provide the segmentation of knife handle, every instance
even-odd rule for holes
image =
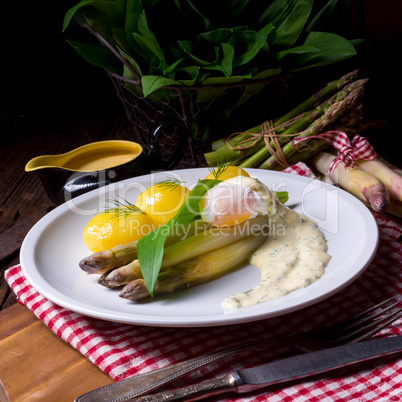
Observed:
[[[250,342],[226,348],[216,352],[209,353],[200,357],[196,357],[189,360],[183,361],[144,373],[133,376],[102,387],[95,389],[77,397],[73,402],[109,402],[115,399],[124,400],[133,400],[133,398],[147,394],[159,388],[196,370],[205,365],[232,354],[252,347],[265,346],[271,342],[276,342],[276,340],[259,339],[259,340]]]
[[[236,392],[240,381],[242,382],[235,372],[226,375],[226,376],[216,379],[180,388],[179,389],[146,395],[141,397],[132,399],[132,401],[141,402],[163,402],[180,400],[187,401],[192,401],[206,398],[228,392]]]

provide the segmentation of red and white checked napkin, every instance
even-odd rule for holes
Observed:
[[[312,139],[319,139],[329,143],[338,150],[336,158],[332,162],[329,167],[329,177],[332,183],[334,183],[333,177],[333,173],[338,164],[342,162],[344,166],[353,167],[355,164],[355,160],[375,160],[378,156],[374,149],[366,138],[356,134],[350,141],[346,132],[336,130],[332,130],[316,135],[305,137],[298,137],[293,140],[293,144],[296,145],[302,142],[309,141]]]
[[[26,306],[54,332],[117,381],[185,359],[192,358],[228,346],[259,338],[308,330],[330,323],[334,320],[347,318],[351,314],[391,296],[402,300],[402,244],[398,242],[402,235],[402,225],[392,220],[375,215],[380,230],[380,242],[378,251],[373,261],[364,273],[350,285],[335,295],[315,305],[287,315],[246,324],[203,328],[166,328],[139,326],[115,323],[87,317],[56,305],[39,294],[27,281],[19,265],[8,268],[4,277],[20,302]],[[385,402],[402,400],[402,360],[394,357],[380,364],[373,365],[367,364],[351,370],[324,375],[318,378],[303,380],[294,385],[285,385],[246,397],[233,399],[237,401],[290,401],[294,402],[309,401],[381,401]],[[288,353],[286,349],[269,348],[265,351],[246,351],[243,356],[225,359],[190,376],[192,382],[219,376],[228,370],[241,367],[241,363],[249,365],[266,362]],[[299,163],[287,169],[288,173],[314,177],[311,171],[303,164]],[[402,320],[378,335],[401,334]]]

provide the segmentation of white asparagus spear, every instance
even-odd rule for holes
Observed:
[[[340,187],[354,195],[371,206],[374,211],[379,212],[385,212],[389,206],[390,197],[389,192],[383,182],[367,172],[355,166],[353,167],[346,167],[341,161],[333,172],[332,176],[335,184],[338,184]],[[328,175],[330,165],[336,156],[328,152],[322,151],[313,157],[310,161],[311,167],[321,173],[321,174]]]

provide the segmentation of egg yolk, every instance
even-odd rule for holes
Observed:
[[[217,168],[215,169],[205,177],[205,179],[226,180],[234,177],[241,176],[250,177],[248,173],[244,170],[241,168],[237,166],[233,166],[229,165],[222,168]]]
[[[154,224],[152,219],[148,214],[135,211],[125,214],[114,210],[102,212],[94,216],[87,224],[83,232],[83,239],[85,244],[91,252],[95,253],[109,249],[118,245],[123,244],[137,240],[150,232],[154,229]]]
[[[245,221],[248,219],[253,218],[259,213],[264,212],[265,204],[260,194],[247,186],[243,186],[233,183],[227,183],[223,182],[207,191],[200,201],[200,206],[201,218],[206,222],[216,226],[231,226]]]
[[[136,206],[147,213],[152,219],[156,227],[157,227],[167,222],[176,215],[176,214],[186,199],[190,191],[188,188],[179,184],[171,183],[163,183],[163,182],[151,186],[141,193],[138,197],[135,204]]]

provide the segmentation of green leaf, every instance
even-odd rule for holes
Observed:
[[[210,61],[204,59],[199,57],[194,54],[193,53],[193,45],[191,42],[187,41],[178,41],[178,43],[184,53],[188,54],[188,55],[196,65],[203,66],[212,66],[216,64],[218,60],[219,56],[219,47],[217,46],[213,47],[213,59]]]
[[[268,23],[272,23],[275,27],[275,32],[276,34],[271,43],[273,45],[288,47],[292,46],[297,40],[302,32],[305,25],[311,13],[314,1],[312,0],[275,0],[265,11],[259,19],[259,23],[265,25]]]
[[[275,60],[279,61],[288,55],[292,55],[310,53],[315,53],[320,52],[320,49],[314,46],[308,45],[303,45],[288,49],[278,52],[274,55]]]
[[[234,62],[234,66],[240,66],[245,64],[251,61],[258,53],[261,49],[266,43],[266,35],[255,31],[243,31],[234,33],[228,42],[236,49],[244,49],[242,53],[236,56]]]
[[[119,47],[117,47],[117,49],[123,58],[129,62],[135,72],[140,76],[142,75],[140,66],[139,65],[133,57],[132,57],[122,49]],[[130,71],[130,77],[124,76],[127,78],[137,79],[136,78]]]
[[[284,204],[288,201],[289,197],[288,192],[286,191],[283,191],[279,192],[274,192],[277,196],[279,200],[282,204]]]
[[[305,30],[308,32],[320,30],[324,27],[326,22],[330,19],[333,14],[336,5],[338,4],[339,0],[328,0],[321,9],[311,20],[308,24]]]
[[[138,17],[138,32],[142,35],[148,38],[157,43],[157,41],[156,37],[153,32],[149,29],[145,11],[143,11]]]
[[[92,6],[103,12],[105,14],[109,16],[110,18],[120,22],[124,21],[125,5],[125,1],[123,0],[109,1],[111,0],[97,0],[92,3]]]
[[[302,46],[310,47],[319,49],[319,51],[290,55],[290,54],[282,59],[292,67],[288,70],[295,71],[299,71],[309,68],[331,64],[350,57],[356,54],[355,48],[353,46],[349,41],[344,38],[332,33],[320,32],[311,32],[308,35]]]
[[[63,23],[63,27],[62,32],[66,30],[75,14],[79,9],[97,1],[98,0],[83,0],[68,10],[65,15]]]
[[[144,75],[142,86],[129,84],[135,94],[151,95],[157,107],[167,98],[168,94],[163,87],[174,85],[201,86],[205,84],[227,85],[233,82],[246,81],[277,71],[287,73],[333,63],[356,54],[353,46],[357,41],[338,40],[333,36],[323,36],[325,32],[318,33],[319,29],[326,31],[335,7],[340,0],[330,0],[319,3],[312,0],[272,0],[265,2],[252,2],[248,0],[174,0],[169,2],[161,0],[77,0],[77,4],[66,12],[63,23],[63,32],[68,28],[73,18],[80,25],[86,22],[118,51],[128,63],[120,65],[123,59],[107,54],[108,50],[77,43],[70,43],[83,58],[93,64],[130,78]],[[206,89],[202,88],[190,102],[207,102],[219,96],[225,88]],[[264,86],[260,83],[248,87],[233,100],[240,105],[259,92]],[[199,125],[200,133],[209,122],[190,121],[190,124]],[[197,121],[197,116],[192,116],[193,106],[189,104],[189,118]]]
[[[227,9],[226,13],[228,13],[230,18],[233,19],[239,16],[245,9],[248,4],[249,4],[250,0],[230,0],[227,5]]]
[[[276,76],[280,75],[282,72],[283,71],[279,68],[270,68],[272,69],[267,69],[260,72],[254,75],[252,79],[253,81],[257,80],[261,80]]]
[[[174,2],[181,11],[186,18],[196,26],[201,26],[203,31],[207,31],[213,29],[213,24],[210,19],[193,4],[195,2],[188,0],[174,0]]]
[[[77,12],[86,7],[86,12],[90,13],[90,12],[94,13],[95,9],[99,11],[94,19],[94,24],[102,26],[102,30],[109,32],[113,26],[120,25],[124,19],[124,0],[109,1],[101,0],[83,0],[67,11],[64,18],[62,31],[64,32],[70,24],[72,18],[76,16]]]
[[[352,39],[348,41],[350,42],[350,44],[355,47],[365,42],[365,40],[363,39]]]
[[[164,54],[158,43],[149,38],[139,34],[133,32],[133,36],[135,40],[139,45],[143,51],[145,55],[149,62],[155,54],[159,59],[164,59]]]
[[[112,31],[113,39],[116,44],[116,46],[123,50],[126,54],[130,54],[131,52],[130,46],[126,38],[125,33],[123,28],[112,28]]]
[[[234,48],[231,44],[222,42],[221,45],[223,53],[223,57],[221,65],[222,65],[222,70],[226,77],[230,77],[232,75],[233,65],[234,52]]]
[[[227,42],[231,38],[234,33],[247,30],[247,26],[237,26],[233,28],[220,28],[197,35],[197,42],[204,43],[209,43],[214,45],[218,45],[222,42]]]
[[[191,190],[185,202],[174,217],[171,220],[140,239],[137,244],[138,258],[143,276],[148,290],[151,296],[153,295],[154,287],[159,274],[164,251],[164,244],[170,230],[177,224],[186,224],[200,218],[199,207],[199,203],[203,195],[211,188],[220,182],[216,180],[199,180],[195,187]]]
[[[185,58],[180,58],[182,59],[178,59],[171,64],[166,64],[163,70],[163,75],[168,75],[168,74],[177,70],[179,65],[184,59]]]
[[[161,226],[139,240],[137,244],[137,252],[143,277],[147,288],[150,295],[153,296],[154,287],[158,277],[163,257],[164,247],[165,241],[172,225],[169,222]]]
[[[166,86],[175,85],[180,85],[180,82],[161,76],[149,75],[143,75],[141,78],[141,82],[143,90],[144,96],[145,98],[149,95],[162,87]]]
[[[184,75],[189,77],[187,80],[186,78],[180,79],[180,83],[187,86],[193,86],[196,84],[197,78],[198,78],[200,69],[196,66],[189,66],[191,67],[178,68],[177,70],[177,74],[180,75]]]
[[[127,0],[126,11],[126,17],[124,23],[124,31],[128,42],[136,55],[141,55],[141,49],[138,45],[134,39],[133,33],[139,33],[138,26],[138,21],[139,17],[143,11],[142,0]]]
[[[117,58],[106,48],[100,45],[95,45],[83,43],[72,41],[67,41],[74,50],[83,58],[88,62],[96,66],[107,70],[113,72],[120,74],[121,72],[121,65],[117,62]]]
[[[268,23],[268,24],[261,28],[258,32],[266,36],[270,34],[273,30],[274,29],[274,25],[272,23]]]
[[[221,43],[222,55],[216,47],[217,60],[213,63],[203,64],[201,68],[208,70],[218,71],[222,72],[225,76],[229,78],[231,76],[232,72],[233,61],[234,51],[233,47],[229,44],[225,43]]]

